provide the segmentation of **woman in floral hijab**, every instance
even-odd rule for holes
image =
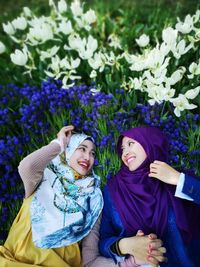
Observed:
[[[0,247],[0,259],[1,267],[7,266],[14,267],[42,266],[49,267],[59,266],[60,267],[78,267],[82,265],[78,242],[84,238],[89,232],[95,223],[100,214],[103,207],[103,201],[101,191],[99,187],[100,183],[100,178],[94,172],[92,168],[94,163],[95,153],[95,146],[92,138],[84,134],[72,134],[73,126],[65,126],[59,132],[56,140],[29,155],[20,162],[19,168],[19,172],[24,184],[25,190],[25,198],[22,206],[11,228],[7,239],[4,245]]]

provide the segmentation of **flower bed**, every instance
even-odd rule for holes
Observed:
[[[149,25],[136,21],[131,12],[118,10],[110,14],[102,14],[84,6],[77,1],[68,4],[63,0],[56,2],[50,0],[44,16],[36,14],[31,10],[25,7],[19,17],[3,23],[3,34],[0,43],[0,65],[1,69],[0,106],[0,124],[1,128],[0,145],[0,165],[1,169],[0,188],[0,235],[0,242],[4,240],[22,201],[24,195],[23,186],[17,170],[20,160],[28,154],[52,140],[63,125],[73,124],[78,131],[83,131],[94,137],[98,148],[95,166],[97,174],[102,177],[102,187],[112,174],[116,172],[119,167],[119,160],[115,152],[115,145],[119,132],[137,125],[152,125],[160,127],[170,139],[170,155],[169,162],[176,168],[185,168],[196,174],[200,174],[199,160],[200,120],[199,112],[200,98],[200,63],[199,59],[200,27],[200,11],[198,10],[192,15],[187,15],[184,19],[162,21],[162,28],[153,23],[160,13],[151,21],[153,14],[148,17]]]

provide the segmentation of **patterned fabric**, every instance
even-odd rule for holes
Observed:
[[[88,234],[98,218],[103,207],[103,200],[101,191],[99,187],[100,183],[100,177],[96,175],[93,171],[88,175],[76,180],[74,171],[68,164],[71,156],[78,146],[86,139],[90,137],[84,134],[75,134],[71,136],[69,144],[66,150],[65,156],[66,160],[64,162],[61,155],[59,155],[53,159],[44,171],[43,179],[33,198],[31,205],[31,218],[33,241],[37,247],[44,248],[53,248],[67,246],[79,241]]]

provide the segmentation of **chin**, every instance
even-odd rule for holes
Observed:
[[[137,168],[138,167],[132,166],[128,166],[130,172],[131,171],[135,171]]]
[[[87,170],[80,170],[76,171],[81,175],[84,176],[88,174],[90,172]]]

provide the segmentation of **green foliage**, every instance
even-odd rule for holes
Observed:
[[[1,106],[2,117],[1,132],[1,151],[4,162],[3,166],[6,178],[1,181],[0,185],[4,184],[6,193],[13,198],[0,200],[0,212],[6,207],[9,211],[9,217],[4,218],[6,223],[3,227],[5,231],[9,230],[12,221],[21,204],[22,194],[14,198],[15,194],[22,191],[23,186],[17,174],[17,165],[24,156],[52,140],[60,128],[66,124],[74,124],[78,129],[91,133],[93,129],[96,134],[95,138],[98,142],[97,156],[99,163],[95,168],[97,173],[102,177],[102,186],[106,185],[106,178],[115,173],[120,168],[120,162],[114,148],[119,133],[123,130],[140,124],[155,125],[163,129],[172,139],[173,154],[170,162],[176,167],[194,168],[195,173],[200,175],[199,156],[200,128],[199,117],[195,120],[195,114],[200,112],[196,108],[192,114],[186,108],[181,114],[180,119],[174,116],[172,103],[168,101],[161,101],[159,108],[155,105],[151,106],[146,105],[149,98],[148,93],[137,89],[133,85],[133,79],[142,77],[144,72],[130,70],[130,65],[125,58],[120,56],[125,52],[135,56],[149,54],[156,44],[162,40],[162,30],[167,27],[175,25],[179,16],[182,21],[187,14],[193,15],[200,6],[199,1],[173,1],[119,0],[114,5],[112,1],[105,1],[93,0],[84,2],[84,10],[94,9],[98,18],[96,22],[91,25],[91,30],[80,29],[74,21],[73,25],[81,38],[88,37],[90,33],[98,42],[98,50],[110,57],[102,71],[97,70],[97,76],[90,79],[92,68],[86,60],[82,60],[78,68],[77,74],[82,76],[80,83],[88,85],[92,88],[106,93],[102,99],[112,93],[113,98],[97,108],[94,105],[95,94],[86,104],[82,99],[88,89],[86,85],[84,93],[76,94],[71,101],[64,101],[63,97],[54,93],[58,88],[52,89],[51,94],[47,95],[40,90],[37,96],[37,87],[27,89],[27,96],[16,88],[12,89],[6,86],[0,91],[2,101]],[[30,46],[31,55],[35,66],[30,76],[25,74],[23,67],[12,64],[10,60],[10,55],[15,49],[20,47],[21,43],[14,43],[0,27],[0,39],[6,46],[6,53],[0,54],[0,83],[6,85],[10,82],[21,86],[26,82],[30,85],[39,85],[46,77],[44,72],[52,57],[41,62],[37,49],[45,51],[55,45],[62,46],[58,53],[61,58],[66,57],[75,59],[79,55],[77,50],[64,50],[63,45],[68,44],[68,36],[60,33],[52,40],[39,44],[37,48]],[[200,83],[200,75],[195,75],[191,80],[187,79],[189,74],[188,67],[193,62],[198,63],[200,56],[199,41],[196,41],[189,53],[177,60],[173,58],[173,52],[169,53],[170,58],[168,77],[181,66],[187,68],[180,83],[175,84],[176,93],[184,94],[190,89],[198,87]],[[23,7],[27,5],[38,16],[45,15],[55,19],[57,14],[50,10],[47,0],[20,0],[13,4],[13,0],[4,1],[0,1],[1,24],[14,19],[21,13]],[[151,38],[147,50],[138,46],[135,40],[145,33]],[[109,45],[109,35],[120,37],[121,48],[115,48]],[[190,103],[200,106],[200,96],[197,95]],[[70,19],[74,19],[69,11],[66,15]],[[98,112],[99,116],[94,118],[92,112]],[[55,110],[51,111],[50,107],[53,101]],[[184,41],[189,42],[188,36],[183,36]],[[29,110],[27,117],[23,117],[26,112],[25,107]],[[69,95],[73,91],[73,87],[68,89]],[[66,108],[65,104],[71,104],[70,108]],[[123,86],[127,91],[120,90]],[[21,33],[17,33],[19,39]],[[17,186],[13,185],[15,180]],[[17,144],[16,136],[19,140]]]

